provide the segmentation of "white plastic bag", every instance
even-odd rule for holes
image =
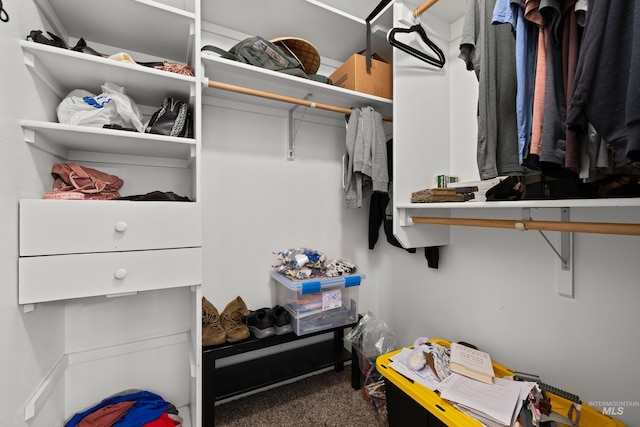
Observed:
[[[125,88],[107,81],[102,87],[102,94],[95,95],[85,90],[78,89],[71,91],[57,107],[58,121],[63,124],[102,127],[106,125],[118,125],[124,128],[134,128],[139,132],[144,132],[144,127],[138,106],[126,93]]]
[[[389,352],[398,348],[398,342],[397,337],[393,330],[389,327],[385,321],[377,318],[369,311],[362,316],[357,325],[343,338],[346,342],[350,343],[357,352],[365,357],[374,359],[378,356]]]

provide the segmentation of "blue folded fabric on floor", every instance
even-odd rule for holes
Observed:
[[[122,402],[126,402],[135,401],[135,404],[112,426],[117,427],[142,427],[146,424],[156,420],[166,411],[170,404],[161,397],[148,391],[141,391],[137,392],[113,396],[105,399],[98,404],[83,412],[75,414],[65,425],[65,427],[74,427],[79,425],[85,417],[103,408]]]

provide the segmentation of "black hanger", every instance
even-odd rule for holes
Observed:
[[[392,28],[389,32],[387,38],[389,43],[393,46],[419,59],[437,67],[442,68],[445,63],[445,57],[441,49],[432,41],[428,37],[423,27],[419,24],[416,24],[408,28]],[[417,32],[425,43],[437,54],[438,58],[433,57],[410,46],[399,41],[395,37],[395,33],[412,33]]]

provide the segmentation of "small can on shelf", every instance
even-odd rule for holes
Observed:
[[[291,314],[293,330],[297,336],[341,326],[358,321],[358,309],[359,287],[362,280],[365,276],[361,274],[356,274],[333,277],[314,278],[303,280],[292,280],[277,272],[271,270],[271,275],[277,282],[276,294],[277,298],[277,304],[283,306]]]

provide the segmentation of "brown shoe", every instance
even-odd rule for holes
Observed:
[[[227,341],[232,343],[246,339],[251,335],[248,327],[246,324],[246,319],[250,312],[241,297],[239,296],[229,303],[225,308],[221,315],[222,325],[225,332]]]
[[[205,346],[219,345],[226,341],[226,334],[221,324],[219,312],[212,303],[211,303],[204,297],[202,297],[202,345]]]

